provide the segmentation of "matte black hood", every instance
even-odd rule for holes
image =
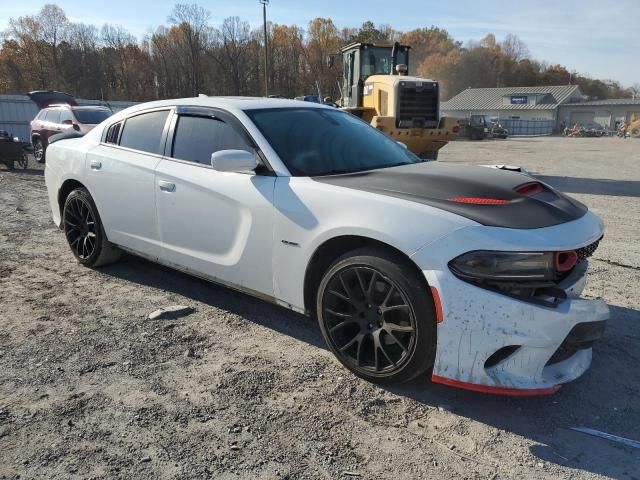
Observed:
[[[517,193],[514,189],[519,186],[537,180],[532,177],[519,173],[483,167],[455,165],[432,162],[426,162],[402,166],[349,174],[313,177],[315,181],[399,198],[428,205],[460,215],[484,225],[510,228],[525,229],[541,228],[565,223],[583,217],[588,210],[585,205],[555,190],[540,181],[544,188],[542,192],[530,197]],[[505,200],[509,202],[498,204],[479,204],[450,201],[454,198],[472,198]]]

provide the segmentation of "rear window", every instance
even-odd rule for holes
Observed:
[[[80,123],[85,124],[93,125],[98,124],[110,117],[112,113],[110,111],[102,109],[74,109],[74,113],[77,119]]]
[[[162,111],[156,111],[138,115],[127,119],[121,135],[120,146],[142,151],[156,154],[160,153],[160,143],[163,131],[169,111],[165,110]]]

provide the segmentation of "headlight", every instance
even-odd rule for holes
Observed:
[[[459,256],[450,262],[449,266],[453,273],[460,277],[471,280],[505,281],[510,282],[553,281],[556,276],[556,272],[553,252],[508,252],[486,251],[472,251]]]

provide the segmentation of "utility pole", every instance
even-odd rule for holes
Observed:
[[[268,77],[269,79],[268,70],[268,52],[267,54],[268,47],[267,28],[266,11],[266,7],[269,3],[269,0],[258,0],[263,6],[263,18],[264,40],[264,71],[265,93],[265,97],[268,97]]]

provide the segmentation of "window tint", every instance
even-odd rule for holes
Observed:
[[[45,118],[46,121],[54,123],[59,123],[60,114],[60,110],[54,109],[48,111]]]
[[[73,115],[72,115],[70,110],[65,109],[60,111],[60,114],[59,123],[63,123],[66,120],[74,121]]]
[[[233,149],[254,152],[254,149],[250,146],[245,138],[230,125],[220,120],[208,117],[186,116],[179,116],[174,139],[172,156],[178,159],[191,161],[209,165],[211,160],[211,154],[221,150]]]
[[[108,110],[104,109],[88,109],[84,108],[82,109],[74,109],[74,112],[79,122],[83,124],[87,124],[91,125],[98,124],[110,117],[112,113]]]
[[[281,108],[281,109],[245,111],[247,113],[294,176],[308,176],[344,173],[378,169],[420,162],[418,157],[392,139],[353,115],[336,109],[304,108]]]
[[[122,122],[120,122],[110,126],[107,131],[105,138],[105,142],[108,143],[117,144],[120,131],[122,126]]]
[[[165,123],[169,112],[168,110],[147,113],[128,118],[125,122],[120,142],[121,146],[146,152],[153,153],[159,153],[160,149],[160,142]]]

